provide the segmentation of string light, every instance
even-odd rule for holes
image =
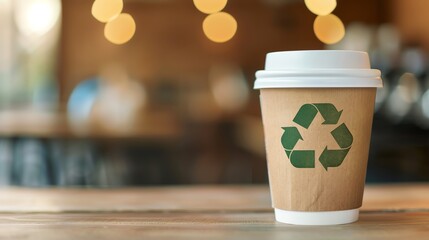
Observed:
[[[328,14],[330,15],[322,16],[317,16],[315,20],[313,25],[315,34],[317,38],[321,41],[326,44],[334,44],[340,41],[344,37],[345,33],[345,29],[344,25],[340,19],[336,16],[333,14]]]
[[[337,1],[335,0],[305,0],[305,4],[310,11],[315,14],[320,16],[324,16],[329,14],[333,12],[337,5]]]
[[[123,9],[123,0],[95,0],[92,6],[92,14],[97,20],[101,22],[106,23],[104,30],[104,35],[106,39],[112,43],[119,45],[128,42],[134,35],[136,30],[136,26],[135,22],[133,18],[130,14],[125,13],[121,13]]]
[[[227,3],[227,0],[193,0],[193,2],[196,8],[200,11],[206,14],[210,14],[222,11],[225,7]]]
[[[128,14],[124,13],[123,13],[118,16],[112,20],[108,22],[105,26],[104,33],[106,39],[113,43],[118,45],[123,44],[127,42],[134,36],[136,28],[136,25],[134,20],[132,16]]]
[[[97,0],[93,3],[91,12],[94,17],[95,18],[99,21],[105,23],[119,15],[122,11],[123,7],[123,1],[121,0]]]
[[[344,38],[345,34],[345,28],[340,18],[333,14],[332,13],[337,5],[337,0],[304,0],[305,4],[308,9],[314,14],[318,15],[315,20],[313,25],[313,29],[316,36],[320,41],[326,44],[334,44],[340,41]]]
[[[204,20],[202,25],[204,33],[208,39],[214,42],[219,43],[223,43],[228,41],[233,38],[236,33],[237,29],[237,22],[233,16],[225,12],[221,12],[227,4],[228,0],[193,0],[195,7],[200,11],[206,14],[209,14]]]
[[[227,13],[223,12],[218,12],[220,13],[215,13],[207,16],[203,22],[203,30],[205,34],[210,40],[214,42],[221,43],[225,42],[231,39],[235,34],[237,30],[237,23],[234,17]]]

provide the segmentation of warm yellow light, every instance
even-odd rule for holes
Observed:
[[[210,14],[222,11],[226,5],[227,4],[227,0],[193,0],[195,7],[200,11],[207,14]]]
[[[112,20],[107,23],[104,30],[104,34],[107,39],[111,42],[115,44],[123,44],[129,41],[133,36],[135,34],[136,26],[135,22],[131,15],[124,13],[123,13],[118,16]]]
[[[336,8],[337,4],[336,0],[305,0],[305,3],[308,9],[313,13],[320,16],[324,16],[330,14]]]
[[[237,30],[237,23],[233,16],[227,13],[223,12],[218,12],[220,13],[215,13],[207,16],[203,22],[203,30],[205,34],[210,40],[214,42],[221,43],[225,42],[231,39],[235,34]]]
[[[103,22],[107,22],[119,15],[122,11],[123,7],[123,1],[121,0],[95,0],[92,6],[92,14],[98,21]]]
[[[336,16],[332,14],[328,14],[330,15],[322,16],[317,16],[315,20],[313,25],[315,34],[317,38],[321,41],[326,44],[333,44],[338,42],[343,38],[345,34],[345,30],[344,25],[340,19]]]
[[[13,2],[15,7],[15,14],[14,14],[16,22],[18,28],[21,33],[27,36],[32,36],[39,37],[44,35],[50,31],[57,23],[60,18],[61,14],[61,0],[20,0]]]

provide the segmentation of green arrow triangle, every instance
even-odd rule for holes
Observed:
[[[334,138],[338,145],[342,148],[348,148],[352,145],[353,141],[353,137],[351,133],[347,127],[343,122],[342,124],[332,131],[331,130],[331,134]]]
[[[326,171],[327,171],[329,167],[337,167],[341,165],[348,153],[350,149],[330,150],[326,147],[322,153],[319,158],[320,163],[322,164]]]
[[[290,160],[292,165],[297,168],[315,168],[315,151],[313,150],[296,150],[292,152],[290,156]]]
[[[284,149],[290,150],[294,149],[295,146],[299,140],[303,140],[302,136],[301,135],[296,127],[283,127],[284,132],[281,138],[281,142]]]
[[[311,104],[305,104],[302,106],[301,107],[293,120],[293,122],[294,122],[307,129],[308,129],[318,112],[316,108],[316,107]]]
[[[338,111],[336,108],[333,104],[329,103],[322,103],[318,104],[314,104],[324,119],[325,121],[321,124],[333,124],[333,125],[338,123],[339,119],[340,118],[343,111],[344,110]]]

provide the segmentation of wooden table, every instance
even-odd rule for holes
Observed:
[[[378,239],[429,239],[429,185],[425,184],[413,185],[387,185],[367,186],[359,222],[347,225],[315,227],[287,225],[275,222],[270,203],[268,186],[208,186],[118,189],[24,189],[16,188],[0,190],[0,239],[127,239],[246,239],[295,239],[355,239],[359,240]]]

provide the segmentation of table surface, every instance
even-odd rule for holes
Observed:
[[[270,204],[269,190],[267,186],[196,186],[117,189],[30,189],[14,188],[0,189],[0,239],[128,239],[244,239],[248,240],[257,239],[360,239],[429,239],[429,184],[403,184],[399,185],[381,185],[367,186],[359,221],[353,224],[333,226],[298,226],[276,223]]]

